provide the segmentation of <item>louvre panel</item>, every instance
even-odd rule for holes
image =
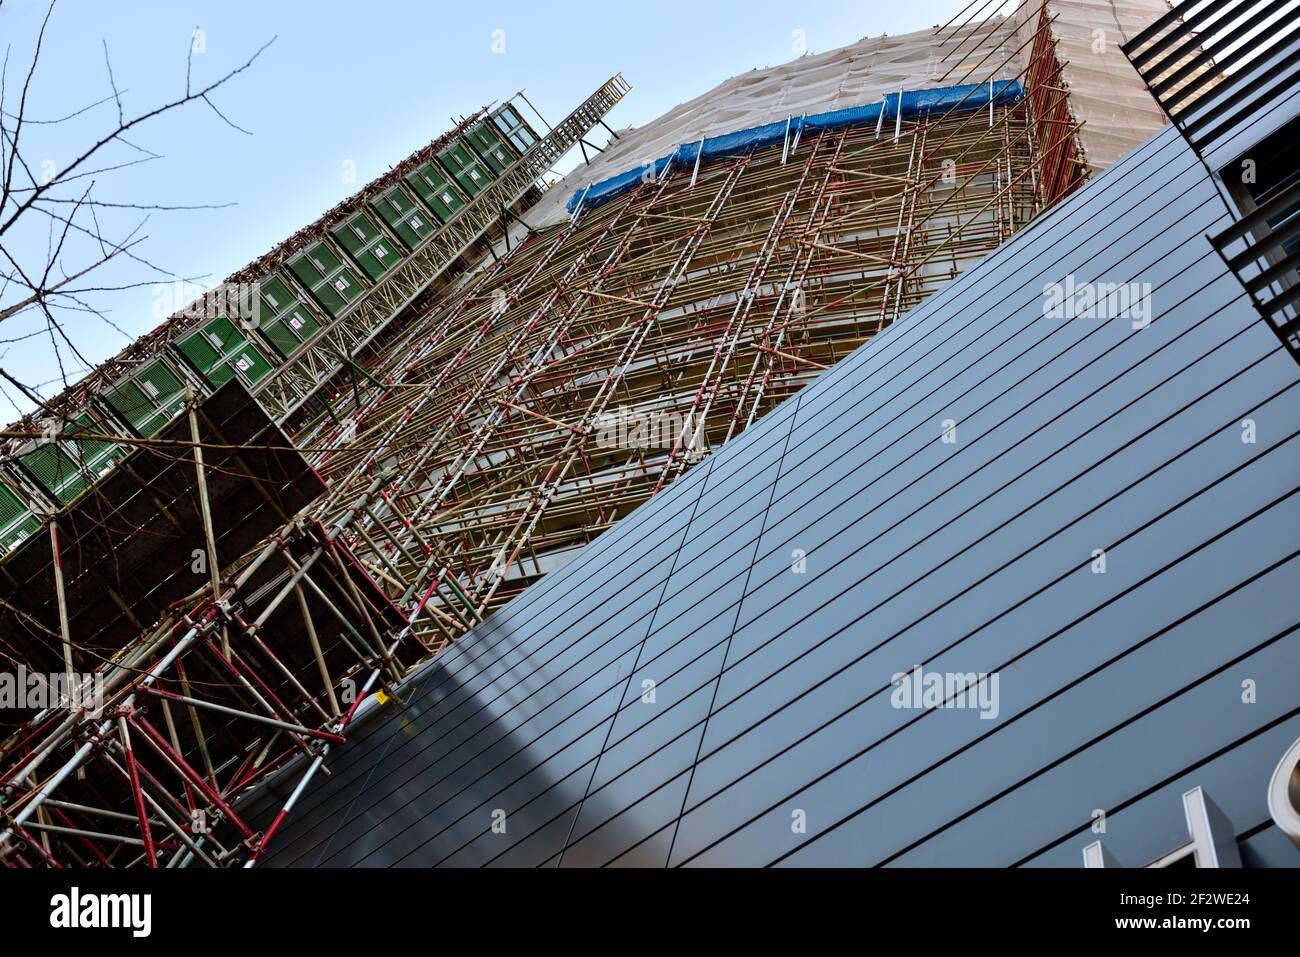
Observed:
[[[456,142],[438,154],[438,158],[442,165],[466,194],[472,197],[486,187],[493,177],[486,166],[476,157],[469,147],[462,142]]]
[[[465,137],[477,154],[486,164],[490,170],[498,175],[503,172],[513,163],[515,158],[512,148],[507,145],[494,125],[483,121],[467,131]]]
[[[294,335],[282,320],[274,320],[261,326],[262,331],[271,344],[282,357],[290,357],[302,344],[301,339]]]
[[[108,441],[93,439],[60,438],[56,441],[44,443],[19,457],[18,461],[47,492],[64,503],[70,502],[98,477],[110,470],[114,462],[124,457],[127,450]],[[107,434],[111,429],[84,413],[74,418],[64,429],[64,433],[92,433]]]
[[[311,337],[320,327],[320,323],[310,308],[293,293],[286,279],[276,275],[272,275],[260,281],[261,311],[259,318],[259,331],[281,357],[287,358],[297,351],[305,340]]]
[[[261,330],[280,355],[287,358],[297,351],[303,343],[319,330],[320,324],[305,307],[297,306],[284,315],[262,324]]]
[[[310,289],[314,289],[316,285],[322,282],[325,274],[311,257],[303,256],[292,260],[288,267],[295,277]]]
[[[341,262],[335,253],[324,242],[314,245],[289,263],[289,269],[309,290],[322,307],[331,315],[336,315],[348,304],[360,296],[364,290],[357,273]]]
[[[220,363],[209,370],[205,377],[213,388],[218,388],[228,382],[235,377],[235,373],[232,367],[227,363]]]
[[[178,344],[181,351],[214,388],[219,387],[237,373],[248,382],[257,382],[270,372],[271,366],[261,351],[227,318],[219,317],[210,322],[201,330]]]
[[[142,423],[151,417],[156,410],[156,404],[147,397],[143,389],[134,382],[129,381],[107,393],[105,397],[109,405],[139,431]]]
[[[522,154],[537,141],[536,133],[512,105],[506,105],[494,114],[492,119],[497,128],[509,141],[514,147],[517,153]]]
[[[194,366],[200,374],[205,375],[216,365],[220,358],[220,354],[210,341],[200,332],[192,335],[180,341],[177,347],[181,352]]]
[[[106,394],[104,400],[141,435],[152,436],[180,411],[184,403],[184,384],[177,374],[160,361],[148,366],[134,377]]]
[[[291,288],[288,280],[280,275],[273,274],[260,280],[259,285],[261,311],[258,318],[263,323],[282,316],[303,305],[303,302]]]
[[[429,210],[442,222],[448,221],[466,203],[457,188],[449,184],[447,174],[435,164],[429,162],[406,176],[406,182]]]
[[[184,384],[178,375],[164,364],[160,362],[149,365],[136,378],[142,383],[146,383],[153,388],[145,390],[158,401],[165,402],[175,396],[182,394],[184,390]]]
[[[185,402],[183,394],[174,398],[167,404],[159,407],[152,415],[148,417],[137,427],[141,434],[146,437],[152,437],[183,410]]]
[[[40,522],[10,489],[0,484],[0,554],[6,553],[27,537],[40,528]]]
[[[384,235],[371,217],[364,213],[358,213],[331,231],[336,240],[372,280],[378,280],[401,261],[402,255],[391,240]]]
[[[19,457],[20,462],[45,491],[63,503],[71,502],[89,483],[75,461],[57,443],[49,443]]]
[[[106,441],[98,440],[75,440],[79,455],[88,470],[97,475],[113,460],[123,457],[125,453],[120,447]],[[107,434],[108,430],[103,424],[95,421],[88,415],[80,415],[74,421],[74,429],[82,432]]]
[[[434,231],[436,221],[407,194],[405,190],[399,187],[395,187],[372,201],[372,206],[388,226],[399,236],[409,249],[414,249]]]
[[[230,352],[229,364],[249,383],[256,383],[266,376],[271,370],[269,362],[260,350],[249,341]]]

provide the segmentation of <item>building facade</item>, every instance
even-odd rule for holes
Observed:
[[[511,143],[483,187],[460,181],[464,204],[387,266],[377,250],[438,197],[403,193],[386,227],[344,233],[330,262],[295,241],[281,284],[315,309],[369,280],[252,382],[237,362],[219,382],[183,347],[191,327],[169,327],[190,391],[135,421],[92,385],[63,401],[62,433],[20,450],[16,474],[51,507],[28,509],[1,572],[8,646],[37,671],[96,674],[110,715],[32,709],[5,745],[3,853],[26,863],[357,865],[1066,865],[1186,860],[1292,865],[1284,754],[1296,738],[1294,536],[1297,481],[1292,223],[1294,82],[1285,32],[1238,55],[1224,26],[1134,3],[1021,5],[1014,16],[867,42],[732,80],[718,91],[618,140],[559,187],[539,192],[536,177],[627,92],[617,78],[547,133],[492,122]],[[78,488],[52,489],[20,456],[70,453]],[[85,808],[109,810],[108,830],[89,831]],[[370,210],[392,190],[387,181],[361,198]],[[131,429],[106,434],[115,408]],[[88,394],[101,417],[76,419]]]

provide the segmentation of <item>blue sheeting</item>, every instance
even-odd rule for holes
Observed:
[[[671,164],[693,165],[702,152],[701,162],[744,153],[750,150],[783,142],[787,134],[787,120],[777,122],[680,145],[673,153],[575,192],[565,206],[571,214],[580,202],[584,209],[600,205],[634,188],[642,182],[660,178]],[[995,105],[1007,105],[1018,101],[1023,95],[1023,89],[1017,80],[905,92],[901,94],[902,117],[908,118],[953,110],[959,114],[988,106],[991,98]],[[881,102],[808,116],[796,117],[788,122],[789,136],[811,130],[826,130],[880,123],[882,111],[886,122],[895,122],[899,113],[900,93],[887,95]]]

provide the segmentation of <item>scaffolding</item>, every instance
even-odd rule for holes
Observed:
[[[786,136],[707,161],[656,165],[627,192],[544,227],[516,221],[487,256],[424,299],[410,291],[405,316],[327,352],[327,369],[266,402],[271,386],[187,396],[184,415],[156,438],[130,440],[81,426],[80,441],[114,441],[128,448],[112,498],[91,489],[0,566],[10,588],[0,595],[1,653],[42,673],[66,672],[69,686],[103,688],[95,702],[31,709],[0,751],[0,859],[10,866],[252,866],[358,716],[401,699],[403,678],[679,476],[1002,243],[1089,177],[1045,2],[1026,2],[1013,18],[956,20],[932,33],[943,86],[965,91],[947,109],[906,113],[885,100],[874,124],[787,125]],[[289,793],[277,817],[261,829],[240,815],[240,800],[275,778]],[[126,571],[104,557],[134,550],[138,560]]]

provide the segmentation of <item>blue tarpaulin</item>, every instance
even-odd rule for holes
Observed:
[[[673,152],[655,161],[591,185],[576,193],[567,201],[566,208],[571,214],[580,203],[584,209],[600,205],[634,188],[642,182],[657,179],[672,165],[694,165],[698,157],[704,162],[783,142],[788,134],[793,139],[799,133],[810,130],[826,130],[880,123],[896,121],[899,114],[900,94],[894,92],[876,103],[812,115],[801,116],[681,145]],[[987,107],[991,99],[995,105],[1007,105],[1018,101],[1023,95],[1023,89],[1017,80],[986,83],[905,92],[901,93],[901,114],[907,118],[951,111],[962,113]]]

